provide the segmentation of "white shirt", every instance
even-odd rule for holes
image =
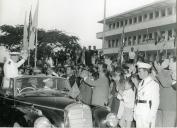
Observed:
[[[92,64],[95,65],[96,57],[94,56],[92,56],[91,60],[92,58]]]
[[[133,53],[131,50],[129,53],[129,59],[134,59],[136,54],[135,54],[134,50]]]
[[[134,108],[135,98],[135,92],[131,89],[126,89],[128,90],[124,90],[123,93],[124,106],[128,108]]]
[[[13,78],[18,76],[18,68],[26,61],[23,59],[16,63],[11,59],[10,58],[8,59],[7,60],[4,64],[4,68],[3,66],[4,72],[4,76],[7,78]]]
[[[159,84],[153,80],[149,75],[148,77],[143,80],[139,83],[137,95],[137,99],[140,100],[144,100],[148,103],[137,103],[135,106],[134,112],[136,117],[138,115],[144,116],[149,118],[147,119],[151,119],[150,120],[156,116],[157,111],[159,104]],[[152,104],[151,105],[151,109],[150,106],[149,102],[150,100]]]

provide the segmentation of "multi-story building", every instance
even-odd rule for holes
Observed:
[[[166,53],[169,54],[172,52],[176,51],[175,47],[176,33],[176,0],[165,0],[161,1],[155,2],[139,8],[138,8],[116,15],[105,18],[105,26],[104,24],[105,29],[104,33],[102,32],[97,33],[97,38],[102,40],[104,35],[104,41],[102,45],[104,54],[108,55],[111,54],[117,54],[120,49],[121,43],[122,43],[121,39],[124,28],[124,44],[125,42],[124,52],[126,52],[130,51],[131,47],[134,47],[135,51],[138,50],[144,52],[147,57],[148,57],[152,54],[156,54],[156,55],[161,51],[159,50],[165,49]],[[102,19],[99,23],[103,23]]]

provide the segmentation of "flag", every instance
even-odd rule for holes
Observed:
[[[34,49],[35,45],[34,47],[35,43],[34,45],[37,30],[38,20],[38,14],[39,4],[39,0],[38,1],[35,11],[33,19],[31,28],[31,32],[29,40],[29,49]]]
[[[27,38],[28,34],[26,20],[26,12],[25,14],[25,18],[23,32],[23,50],[27,50],[28,48],[28,39]]]
[[[32,24],[32,20],[31,9],[30,12],[29,17],[28,30],[28,42],[31,34],[31,30],[32,26],[31,28]],[[28,43],[28,45],[29,45],[29,44]]]
[[[69,92],[69,94],[68,92],[69,96],[73,97],[71,98],[76,98],[80,93],[80,91],[76,82],[76,80],[73,86]]]

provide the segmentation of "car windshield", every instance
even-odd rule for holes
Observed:
[[[49,90],[63,91],[67,91],[70,90],[70,86],[68,80],[63,78],[47,77],[22,77],[24,78],[20,78],[16,79],[15,84],[15,94],[18,95],[23,94],[28,92],[32,92],[42,90],[42,91]]]

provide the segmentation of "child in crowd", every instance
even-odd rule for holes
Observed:
[[[135,100],[135,94],[132,84],[129,79],[126,79],[124,82],[124,86],[125,88],[123,92],[121,93],[122,92],[118,93],[118,94],[117,98],[121,100],[123,104],[123,109],[122,113],[123,112],[121,116],[119,124],[121,128],[122,127],[130,128],[133,120],[133,112]]]

